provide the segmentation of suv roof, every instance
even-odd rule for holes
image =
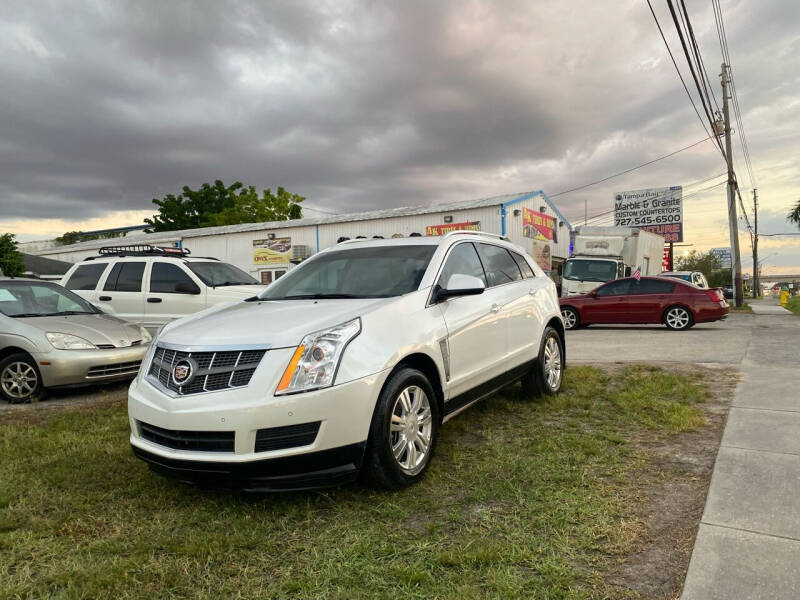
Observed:
[[[106,246],[99,249],[98,256],[85,257],[84,261],[89,261],[108,258],[121,257],[140,257],[157,256],[161,258],[172,258],[184,260],[189,259],[190,249],[181,247],[180,248],[170,247],[154,246],[147,244],[134,244],[130,245],[126,245]],[[209,260],[220,260],[214,257],[192,257],[190,258]]]

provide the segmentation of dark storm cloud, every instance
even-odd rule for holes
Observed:
[[[346,3],[252,2],[6,3],[0,25],[0,82],[0,203],[2,219],[52,217],[80,220],[118,210],[150,209],[153,197],[218,178],[266,187],[282,185],[308,196],[310,203],[340,211],[457,199],[542,188],[552,193],[628,167],[702,138],[703,132],[679,86],[647,11],[639,1],[623,3],[466,3],[462,2]],[[751,144],[764,155],[782,149],[762,143],[759,130],[791,126],[769,107],[797,101],[797,63],[798,15],[792,0],[763,6],[745,2],[726,3],[730,39],[742,40],[734,53],[743,108],[752,110]],[[710,144],[617,183],[560,199],[566,211],[581,212],[584,198],[599,206],[618,185],[626,189],[701,179],[721,168]],[[708,7],[690,4],[713,77],[718,69],[713,24]]]

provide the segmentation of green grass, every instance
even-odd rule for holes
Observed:
[[[67,410],[28,421],[17,418],[0,423],[0,598],[420,598],[616,598],[630,595],[608,587],[602,575],[629,551],[637,533],[632,503],[636,472],[647,467],[648,456],[632,439],[654,440],[703,425],[700,404],[708,395],[700,376],[689,378],[652,367],[633,366],[611,372],[589,367],[569,368],[562,395],[537,402],[525,401],[514,387],[445,424],[434,464],[422,483],[395,494],[375,491],[361,485],[317,492],[265,496],[197,490],[153,475],[129,452],[127,416],[122,402],[100,408]]]
[[[795,314],[800,314],[800,296],[791,296],[788,300],[786,308]]]

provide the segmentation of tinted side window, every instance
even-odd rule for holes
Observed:
[[[625,279],[614,281],[597,289],[597,296],[623,295],[629,293],[630,283],[631,280]]]
[[[524,278],[531,278],[536,276],[530,265],[524,257],[519,254],[512,251],[511,254],[514,259],[517,263],[521,271]]]
[[[456,245],[450,253],[443,267],[439,280],[439,285],[445,289],[450,278],[454,274],[461,274],[474,276],[482,280],[485,286],[487,285],[486,277],[478,255],[472,243],[467,242]]]
[[[150,293],[181,293],[188,294],[200,292],[195,282],[178,266],[173,264],[160,262],[154,262],[152,266],[150,282]]]
[[[137,292],[141,291],[141,286],[145,263],[143,262],[118,262],[113,267],[104,285],[104,291]]]
[[[478,246],[479,252],[487,277],[489,287],[504,284],[522,279],[522,275],[517,264],[506,249],[501,247],[488,244],[480,243]]]
[[[94,290],[108,263],[94,263],[90,264],[81,265],[75,270],[66,283],[66,288],[72,290]]]
[[[630,293],[637,294],[665,294],[672,293],[675,284],[667,281],[652,279],[643,279],[637,282],[633,281]]]

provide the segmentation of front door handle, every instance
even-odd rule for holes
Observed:
[[[493,304],[491,307],[491,311],[492,313],[496,313],[500,311],[501,307],[499,304]]]
[[[100,296],[99,299],[101,301],[111,301],[113,297],[109,296]]]
[[[162,301],[162,299],[157,297],[151,297],[147,298],[147,300],[148,303],[161,303]]]

